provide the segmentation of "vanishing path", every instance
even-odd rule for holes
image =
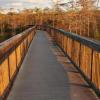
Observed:
[[[17,77],[15,81],[11,91],[9,95],[7,100],[97,100],[95,95],[87,84],[83,79],[79,73],[66,57],[64,57],[64,56],[60,49],[55,45],[53,43],[48,35],[43,31],[37,31],[37,33],[33,40],[31,45],[25,58]]]

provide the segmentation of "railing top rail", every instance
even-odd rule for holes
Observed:
[[[20,42],[23,41],[23,40],[35,27],[35,26],[28,29],[17,35],[16,35],[9,39],[1,43],[0,44],[0,58],[8,51],[15,46]]]
[[[75,40],[87,46],[88,47],[92,48],[92,49],[97,51],[100,52],[100,41],[95,40],[81,36],[70,32],[65,32],[64,30],[55,28],[50,26],[47,26],[47,27],[52,29],[65,35],[66,35],[74,40]]]

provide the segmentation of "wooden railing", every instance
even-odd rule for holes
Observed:
[[[77,35],[73,33],[65,32],[64,30],[58,29],[51,27],[44,27],[53,38],[59,47],[61,48],[71,61],[76,67],[79,71],[84,77],[85,79],[93,89],[94,89],[98,96],[100,96],[100,41],[97,41],[93,40]]]
[[[35,27],[31,27],[33,28],[30,28],[20,34],[17,35],[4,42],[0,44],[0,100],[4,100],[3,99],[7,94],[11,87],[16,75],[17,75],[18,71],[23,60],[25,56],[29,46],[30,46],[32,40],[35,34]]]

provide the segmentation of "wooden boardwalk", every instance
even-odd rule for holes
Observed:
[[[41,31],[37,31],[37,33],[33,40],[31,45],[25,58],[17,77],[15,81],[11,91],[7,99],[8,100],[98,100],[96,96],[85,81],[84,81],[82,77],[79,73],[66,57],[64,55],[58,47],[53,43],[51,39],[45,32]]]

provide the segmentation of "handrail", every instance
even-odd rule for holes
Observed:
[[[14,36],[11,38],[7,40],[2,43],[1,42],[0,49],[0,57],[1,59],[3,55],[8,51],[10,50],[8,49],[10,49],[19,43],[24,39],[28,36],[27,35],[31,34],[29,33],[36,27],[31,27],[33,28],[30,28],[19,34]]]
[[[99,52],[100,52],[100,41],[95,40],[81,36],[77,34],[69,32],[65,32],[64,30],[55,28],[53,27],[47,26],[50,28],[56,31],[60,32],[65,35],[66,35],[71,38],[89,47]]]
[[[66,55],[71,61],[79,71],[82,75],[84,78],[94,90],[96,94],[100,97],[100,41],[93,40],[85,37],[80,36],[76,34],[68,32],[63,31],[65,30],[55,28],[50,26],[42,26],[44,29],[48,31],[48,32],[54,40],[56,43],[63,51]]]
[[[29,46],[30,46],[32,40],[35,34],[35,26],[32,27],[17,35],[16,35],[13,37],[0,44],[0,100],[3,100],[7,94],[10,88],[11,87],[15,77],[17,74],[21,64],[25,56]]]

